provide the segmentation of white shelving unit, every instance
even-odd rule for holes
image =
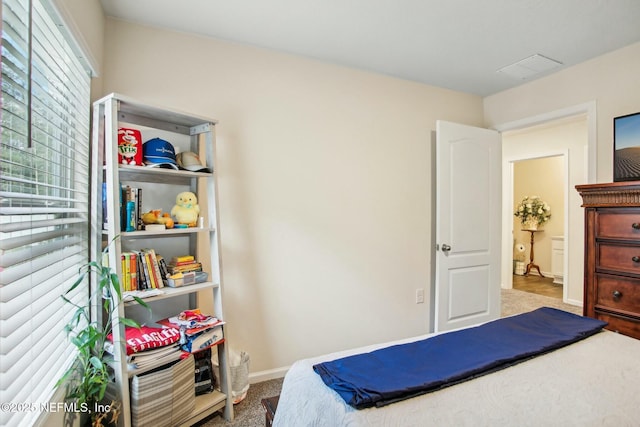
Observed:
[[[169,299],[188,300],[189,307],[181,307],[176,311],[209,305],[213,310],[213,315],[224,321],[222,305],[222,282],[219,249],[217,202],[217,190],[215,174],[215,120],[144,104],[118,94],[111,94],[95,102],[93,108],[93,141],[92,168],[94,175],[92,182],[92,212],[97,212],[92,221],[92,235],[97,237],[92,247],[92,259],[97,259],[104,245],[109,244],[109,263],[121,278],[121,255],[123,251],[165,244],[166,251],[188,248],[203,265],[203,270],[209,273],[207,282],[175,288],[163,287],[163,294],[144,299],[153,310],[156,303],[161,304]],[[122,183],[134,183],[165,194],[176,194],[182,191],[193,191],[197,196],[203,220],[199,227],[158,231],[122,231],[120,225],[120,189]],[[194,151],[212,172],[195,172],[118,164],[118,127],[136,127],[142,131],[144,141],[150,139],[149,135],[182,141],[184,149],[177,151]],[[225,341],[211,349],[218,351],[220,391],[196,396],[195,413],[181,425],[190,425],[222,409],[226,420],[233,420],[233,408],[229,370],[227,334],[224,330]],[[129,379],[135,374],[142,374],[141,370],[129,371],[123,344],[115,356],[116,391],[122,402],[122,417],[120,425],[131,426],[131,414]],[[124,326],[117,320],[139,305],[135,302],[117,301],[118,309],[112,320],[114,327],[114,341],[124,343]],[[148,200],[143,199],[143,207],[157,208],[158,196]],[[106,217],[103,222],[103,183],[105,183]],[[165,200],[164,210],[168,212],[172,206]],[[167,253],[165,259],[184,253]],[[94,313],[99,316],[99,309],[95,306]]]

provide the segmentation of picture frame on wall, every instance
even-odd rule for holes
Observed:
[[[617,117],[614,118],[614,164],[613,166],[614,182],[640,180],[640,112],[636,113]]]

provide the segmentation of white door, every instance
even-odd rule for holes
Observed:
[[[442,121],[438,121],[436,129],[436,259],[435,308],[434,325],[435,331],[451,330],[498,318],[500,314],[501,206],[501,135],[495,131]]]

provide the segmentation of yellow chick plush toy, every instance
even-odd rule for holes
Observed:
[[[197,223],[200,211],[196,195],[191,192],[180,192],[176,198],[176,202],[171,211],[171,215],[175,217],[178,224],[185,224],[191,227],[195,227]]]

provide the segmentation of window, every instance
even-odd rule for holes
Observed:
[[[89,171],[90,73],[80,59],[54,8],[45,0],[2,0],[2,119],[0,157],[0,402],[44,404],[50,400],[56,382],[73,359],[74,351],[63,330],[71,311],[61,298],[77,277],[78,268],[87,261],[89,252]],[[39,414],[38,410],[23,412],[0,412],[0,425],[31,424]],[[87,298],[87,287],[79,287],[71,299],[80,302]]]

